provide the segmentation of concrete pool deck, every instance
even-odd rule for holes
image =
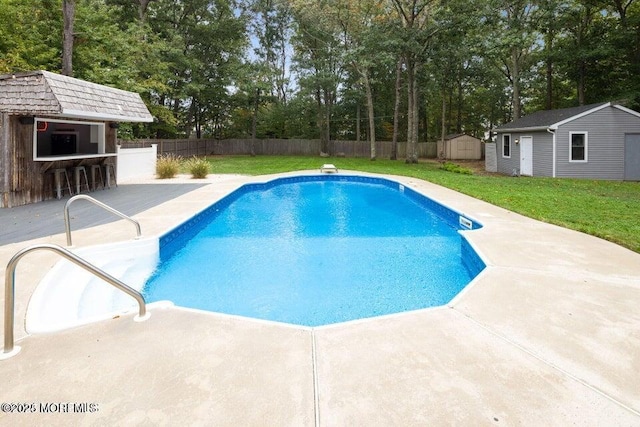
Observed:
[[[132,314],[52,334],[27,335],[23,328],[27,304],[38,282],[60,257],[45,251],[29,254],[19,264],[16,275],[16,336],[22,352],[1,362],[2,403],[30,404],[28,413],[0,413],[0,425],[293,425],[297,426],[374,425],[640,425],[640,254],[591,236],[536,221],[419,179],[385,175],[483,223],[484,229],[464,233],[489,266],[448,306],[310,329],[165,306],[151,306],[149,320],[134,323]],[[206,180],[175,179],[168,182],[205,184],[134,215],[146,237],[162,234],[244,183],[292,174],[256,177],[211,176]],[[136,234],[130,222],[118,221],[76,230],[72,222],[74,244],[78,247],[130,239]],[[0,246],[0,272],[3,276],[7,262],[18,250],[35,243],[67,244],[64,232]],[[148,181],[150,197],[161,182]],[[127,192],[127,184],[121,186],[112,191]]]

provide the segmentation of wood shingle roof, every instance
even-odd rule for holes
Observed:
[[[110,121],[141,122],[152,122],[153,118],[141,98],[139,94],[89,82],[74,78],[44,71],[0,76],[0,112],[12,114],[29,115],[42,115]]]

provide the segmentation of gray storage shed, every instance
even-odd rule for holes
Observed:
[[[612,103],[608,102],[563,109],[539,111],[494,129],[496,136],[497,171],[501,173],[537,176],[640,181],[640,113]]]

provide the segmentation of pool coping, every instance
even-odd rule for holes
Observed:
[[[49,399],[78,399],[87,394],[101,395],[102,408],[99,414],[73,414],[75,420],[126,420],[142,411],[147,418],[150,411],[163,419],[195,421],[204,419],[194,409],[207,407],[218,412],[210,418],[229,425],[231,420],[250,424],[257,413],[267,413],[276,421],[306,425],[326,425],[369,422],[374,424],[467,421],[519,423],[599,421],[640,424],[640,354],[640,336],[636,333],[640,318],[640,255],[597,238],[536,221],[416,178],[343,171],[339,173],[379,176],[399,182],[482,222],[483,229],[463,233],[488,266],[448,306],[299,330],[238,319],[223,319],[170,307],[151,308],[152,318],[136,327],[152,330],[168,317],[188,328],[194,318],[238,329],[236,351],[242,353],[249,342],[274,356],[274,371],[286,372],[285,377],[273,379],[263,372],[264,381],[237,388],[226,388],[227,406],[211,396],[217,388],[212,383],[202,397],[189,404],[176,405],[169,402],[187,389],[182,378],[191,378],[180,365],[170,365],[177,375],[172,390],[153,387],[146,393],[166,402],[159,406],[146,398],[137,402],[123,402],[119,395],[96,391],[113,371],[95,372],[85,360],[88,353],[103,352],[120,361],[119,349],[85,339],[102,329],[124,340],[139,352],[146,351],[134,340],[135,331],[126,335],[121,330],[136,329],[126,317],[62,333],[26,337],[16,332],[24,351],[12,359],[0,362],[0,371],[8,380],[9,400],[17,402],[33,396]],[[300,174],[317,174],[316,170],[256,177],[234,177],[210,184],[135,216],[146,230],[166,230],[191,214],[244,183]],[[16,313],[21,316],[37,277],[36,270],[45,270],[56,260],[43,253],[24,263],[30,277],[21,280],[16,298]],[[131,233],[124,224],[115,223],[74,232],[74,243],[86,246],[107,229],[113,239],[128,239]],[[63,353],[68,365],[90,370],[96,378],[82,384],[72,372],[62,388],[49,369],[66,365],[53,356]],[[183,331],[174,333],[189,343],[183,357],[195,357],[200,345],[210,354],[218,352]],[[121,378],[127,385],[153,373],[152,366],[139,373],[123,359],[129,378]],[[294,344],[284,349],[277,342],[265,342],[261,335],[280,336]],[[270,395],[273,405],[251,407],[243,397],[259,402],[262,394]],[[29,419],[61,422],[60,415],[38,413]],[[1,262],[6,258],[21,243],[0,247]],[[178,325],[163,323],[162,334],[171,335]],[[434,346],[452,360],[450,364],[430,351]],[[36,240],[63,243],[64,235]],[[153,351],[158,355],[169,343],[156,343]],[[242,372],[254,365],[248,355]],[[50,394],[42,393],[42,387],[50,387]]]

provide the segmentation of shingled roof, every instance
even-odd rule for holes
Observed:
[[[496,128],[495,131],[499,131],[508,130],[512,131],[519,130],[542,130],[553,127],[561,123],[605,107],[612,104],[606,102],[569,108],[552,110],[544,110],[536,112]]]
[[[137,122],[149,122],[154,121],[146,106],[138,94],[45,71],[34,72],[0,76],[0,112],[21,115],[42,115],[110,121]]]

